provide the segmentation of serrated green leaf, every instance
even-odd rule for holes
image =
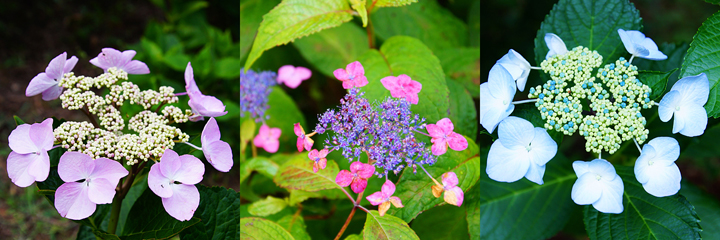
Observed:
[[[617,32],[618,27],[625,30],[638,30],[642,28],[639,12],[629,0],[599,0],[595,1],[583,0],[560,0],[553,8],[542,23],[535,39],[535,57],[537,66],[545,59],[548,49],[544,39],[546,33],[554,33],[562,39],[569,50],[578,46],[583,46],[596,51],[603,56],[603,64],[617,60],[621,56],[628,55]]]
[[[419,239],[416,233],[401,219],[389,214],[385,214],[384,216],[380,216],[378,211],[374,210],[371,210],[366,218],[365,225],[363,231],[365,240],[370,240],[379,239],[383,240],[398,239]]]
[[[279,139],[280,143],[278,152],[292,152],[297,151],[296,142],[297,137],[294,133],[294,123],[300,123],[308,134],[315,126],[309,126],[305,124],[305,119],[302,113],[296,105],[294,100],[289,96],[278,86],[274,86],[268,98],[268,105],[270,106],[266,113],[270,118],[265,121],[270,128],[280,128],[281,131],[281,135]]]
[[[465,199],[463,204],[466,212],[466,220],[470,239],[475,240],[479,240],[480,238],[481,227],[480,224],[480,202],[481,188],[481,184],[476,184],[464,195]]]
[[[240,3],[240,32],[243,34],[240,34],[240,59],[244,58],[249,50],[257,33],[257,30],[262,20],[262,16],[282,1],[278,0],[242,0]]]
[[[213,73],[217,78],[228,79],[238,78],[240,73],[240,60],[236,58],[231,57],[227,57],[215,62],[214,70]]]
[[[396,191],[394,195],[400,198],[404,206],[403,208],[397,208],[391,207],[387,213],[398,217],[407,222],[411,221],[419,214],[424,211],[441,204],[445,204],[443,196],[436,198],[432,195],[431,188],[435,183],[419,168],[415,174],[412,168],[406,168],[402,173],[396,185]],[[447,172],[453,171],[457,176],[459,182],[458,186],[465,192],[475,184],[480,177],[480,167],[479,148],[472,139],[465,137],[468,142],[468,148],[462,151],[449,150],[444,154],[438,157],[436,163],[431,166],[425,166],[425,168],[437,181],[441,181],[441,175]]]
[[[373,49],[362,55],[359,60],[363,66],[369,83],[361,89],[366,92],[365,97],[370,101],[376,100],[381,101],[390,96],[390,92],[383,86],[380,80],[385,77],[406,74],[413,80],[422,84],[422,90],[418,93],[419,100],[418,104],[411,107],[412,112],[426,118],[428,123],[434,123],[448,116],[449,102],[449,91],[446,84],[445,76],[440,65],[439,61],[425,45],[417,39],[405,36],[398,36],[389,39],[383,44],[379,51]]]
[[[13,115],[13,118],[15,122],[16,126],[18,126],[26,123],[21,119],[21,118],[16,115]]]
[[[619,214],[609,214],[598,212],[591,204],[584,207],[584,222],[590,239],[695,239],[700,239],[700,220],[694,208],[683,196],[678,194],[666,197],[656,197],[647,193],[635,177],[633,168],[628,166],[616,166],[616,172],[622,178],[624,186],[623,203],[624,211]]]
[[[238,239],[238,230],[240,200],[239,193],[231,189],[220,187],[208,187],[201,185],[196,185],[200,193],[200,202],[198,208],[193,216],[202,220],[201,222],[186,229],[181,232],[181,239]]]
[[[417,0],[373,0],[372,3],[375,7],[398,7],[406,5],[417,2]]]
[[[642,71],[644,70],[639,71],[638,78],[643,84],[648,85],[651,89],[650,99],[657,101],[664,93],[669,77],[678,69],[673,69],[669,72],[649,71]]]
[[[465,23],[456,17],[448,10],[442,7],[435,0],[428,0],[400,8],[381,8],[370,16],[377,36],[383,40],[389,40],[391,37],[401,35],[413,37],[418,39],[434,52],[444,49],[467,45],[467,27]],[[377,1],[376,6],[381,3]]]
[[[546,164],[546,171],[543,178],[545,184],[539,185],[524,178],[518,181],[511,183],[498,182],[489,178],[485,171],[486,167],[484,163],[480,185],[480,198],[481,226],[480,239],[515,239],[519,240],[528,239],[544,239],[553,236],[560,231],[568,220],[571,212],[578,207],[570,197],[572,186],[577,178],[571,167],[571,162],[561,156],[557,155]]]
[[[443,239],[452,240],[458,240],[469,239],[468,230],[468,224],[465,217],[465,209],[456,207],[452,205],[446,205],[427,210],[417,217],[412,223],[412,228],[420,239],[432,239],[439,240]],[[442,231],[438,231],[438,229],[442,229]]]
[[[339,171],[337,164],[332,160],[328,159],[327,164],[325,169],[318,169],[317,173],[313,172],[313,161],[302,155],[298,155],[298,156],[284,163],[281,167],[273,180],[278,186],[290,189],[295,189],[307,191],[316,191],[328,189],[339,189],[340,187],[335,182],[335,178]]]
[[[290,189],[290,194],[288,202],[289,206],[294,206],[298,203],[300,203],[310,198],[338,199],[345,197],[344,193],[340,189],[335,189],[321,190],[316,192],[302,191],[303,190]]]
[[[268,198],[253,203],[249,206],[248,211],[253,215],[262,217],[270,215],[278,212],[287,207],[287,203],[285,200],[277,198],[270,196],[266,197]]]
[[[169,215],[163,206],[161,198],[156,195],[148,187],[136,201],[128,214],[121,239],[125,240],[140,239],[148,239],[152,238],[159,239],[165,239],[176,235],[185,229],[202,221],[198,218],[193,218],[187,221],[179,221]]]
[[[710,88],[708,101],[705,108],[709,117],[717,118],[720,117],[720,87],[718,87],[720,78],[720,62],[716,61],[720,58],[720,11],[706,20],[698,30],[691,43],[684,60],[680,74],[680,78],[697,75],[704,72],[708,77]]]
[[[296,214],[288,215],[284,217],[277,221],[278,225],[282,226],[286,230],[291,233],[294,238],[298,240],[310,240],[311,238],[307,232],[305,223],[302,215]]]
[[[256,171],[272,179],[277,173],[279,168],[278,164],[265,157],[258,156],[258,157],[253,158],[242,164],[240,174],[240,182],[241,182],[248,177],[252,171]]]
[[[281,226],[269,220],[253,217],[249,217],[245,218],[240,218],[240,238],[244,240],[255,240],[253,239],[262,240],[268,239],[283,240],[294,240],[293,236],[286,230]]]
[[[450,99],[449,117],[454,125],[454,132],[458,133],[462,135],[469,136],[474,140],[477,133],[478,126],[477,115],[475,104],[469,92],[458,83],[451,79],[446,79],[447,86],[450,91],[449,97]]]
[[[682,182],[682,186],[679,193],[687,198],[688,201],[692,204],[701,220],[700,223],[702,230],[701,234],[704,239],[720,239],[720,203],[717,198],[705,192],[696,186],[688,182]]]
[[[361,28],[354,24],[344,24],[336,28],[333,28],[322,31],[304,38],[298,39],[292,44],[298,49],[302,56],[323,74],[334,79],[333,71],[340,68],[344,69],[348,63],[355,61],[364,53],[369,49],[367,34]]]
[[[244,69],[249,69],[256,60],[261,56],[262,52],[279,45],[283,45],[295,39],[303,37],[328,28],[336,27],[352,19],[352,11],[346,0],[286,0],[279,4],[269,12],[263,16],[263,20],[259,27],[257,35],[244,66]]]
[[[363,27],[367,27],[367,22],[368,22],[366,6],[366,0],[348,0],[351,4],[352,9],[354,9],[358,14],[361,18],[363,25]]]
[[[479,98],[480,72],[480,48],[448,48],[434,53],[440,61],[443,70],[446,76],[447,77],[458,82],[475,98]]]

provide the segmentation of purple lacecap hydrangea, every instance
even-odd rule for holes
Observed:
[[[351,161],[358,159],[365,150],[370,158],[376,161],[372,164],[385,170],[375,173],[381,177],[390,171],[399,172],[404,166],[403,161],[409,166],[415,164],[433,164],[437,158],[431,154],[425,143],[415,139],[414,131],[424,128],[425,119],[411,113],[408,100],[388,98],[378,104],[371,104],[357,88],[352,88],[346,96],[340,101],[341,105],[339,110],[331,109],[318,116],[320,122],[316,125],[315,132],[322,134],[329,130],[333,132],[325,142],[328,148],[335,150],[342,150],[343,156]]]
[[[257,73],[249,69],[246,74],[243,69],[241,69],[240,74],[240,113],[242,118],[245,114],[245,112],[249,112],[251,117],[259,122],[264,118],[266,119],[270,117],[265,115],[265,113],[269,107],[268,103],[268,96],[272,90],[271,87],[277,84],[276,78],[277,74],[271,71],[266,71]]]

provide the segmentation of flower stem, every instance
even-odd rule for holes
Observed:
[[[362,193],[361,191],[358,195],[357,200],[353,201],[353,205],[354,205],[346,221],[340,231],[335,238],[335,240],[339,240],[342,235],[346,229],[350,222],[357,208],[360,207],[359,205],[361,201],[364,191],[364,189]],[[350,197],[349,195],[348,193],[348,197]],[[353,199],[351,198],[350,198],[351,200]]]
[[[147,162],[142,162],[139,166],[137,165],[132,166],[128,176],[123,182],[118,183],[118,190],[116,190],[116,194],[113,199],[110,219],[108,225],[108,233],[115,234],[117,227],[119,216],[120,211],[122,206],[122,202],[132,186],[133,182],[136,177],[144,167]]]
[[[640,153],[641,151],[642,153],[642,150],[637,141],[633,138],[633,143],[634,141],[635,145]]]
[[[536,102],[539,100],[537,99],[529,99],[527,100],[515,101],[511,103],[515,105],[519,104],[528,103]]]
[[[632,55],[629,61],[627,61],[631,64],[635,56],[636,55]]]
[[[99,124],[89,111],[86,107],[83,107],[82,109],[83,111],[95,128],[100,128]]]
[[[257,149],[255,145],[253,145],[255,144],[251,142],[251,146],[252,154],[253,158],[257,157]]]
[[[188,142],[181,142],[192,147],[198,150],[202,151],[203,149],[192,144]]]
[[[178,96],[187,95],[187,92],[184,92],[180,93],[176,93],[175,96]]]
[[[543,70],[541,69],[543,68],[539,67],[530,66],[531,69],[536,70]]]
[[[433,137],[431,136],[430,135],[423,132],[422,132],[416,130],[412,130],[423,135],[430,137]]]
[[[429,174],[423,166],[419,164],[416,164],[421,167],[424,172],[433,180],[433,182],[439,186],[444,186],[441,184]]]
[[[122,197],[118,194],[116,194],[113,200],[112,205],[111,213],[111,217],[108,224],[108,233],[113,234],[115,234],[117,227],[118,221],[123,199],[125,197]]]
[[[370,18],[368,17],[368,22],[366,29],[367,31],[369,48],[372,49],[376,48],[375,47],[374,28],[374,27]],[[368,14],[366,15],[370,16],[369,12],[371,11],[367,10]]]
[[[351,196],[344,188],[345,187],[340,187],[340,190],[342,190],[348,198],[352,201],[353,205],[356,205],[355,201]]]

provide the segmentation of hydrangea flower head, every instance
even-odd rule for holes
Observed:
[[[363,75],[365,74],[364,69],[362,65],[358,60],[347,65],[346,69],[336,69],[333,73],[335,77],[339,80],[343,82],[343,89],[349,89],[355,87],[362,87],[368,84],[368,79]]]
[[[27,97],[33,96],[42,93],[42,99],[46,101],[57,99],[62,93],[63,89],[59,84],[59,80],[63,78],[64,74],[71,72],[78,60],[77,57],[73,56],[69,59],[67,59],[67,53],[64,52],[51,60],[45,71],[39,74],[32,79],[27,88],[25,93]]]
[[[482,83],[480,86],[480,121],[484,128],[491,133],[500,122],[511,114],[515,107],[512,102],[516,92],[516,86],[511,74],[500,64],[495,64],[491,69],[489,73],[488,82]]]
[[[257,73],[251,70],[246,73],[241,68],[240,75],[240,110],[241,117],[247,113],[259,123],[262,119],[267,119],[270,117],[265,115],[265,114],[269,107],[268,102],[268,97],[272,90],[271,87],[277,85],[276,78],[277,74],[270,71],[266,71]]]
[[[232,150],[230,146],[227,142],[220,140],[221,135],[219,127],[216,120],[211,117],[206,124],[201,135],[201,140],[203,152],[206,158],[211,165],[219,171],[223,172],[227,172],[231,169],[233,165]],[[277,146],[275,148],[277,151]]]
[[[391,204],[395,206],[396,208],[400,208],[404,207],[401,201],[398,197],[392,196],[396,189],[395,185],[390,181],[388,180],[382,185],[381,190],[370,195],[365,198],[374,206],[380,205],[378,209],[380,216],[384,216],[384,215],[390,207]]]
[[[328,149],[323,149],[319,151],[315,149],[314,149],[308,153],[308,157],[312,160],[314,161],[313,170],[316,174],[318,170],[319,169],[323,169],[326,167],[327,161],[326,157],[328,153]]]
[[[294,127],[294,132],[298,137],[296,145],[299,152],[302,152],[303,148],[308,151],[311,149],[314,142],[310,137],[306,135],[304,130],[300,124],[295,122]]]
[[[486,170],[489,177],[494,180],[502,182],[514,182],[524,177],[531,181],[539,184],[543,184],[543,177],[545,170],[545,164],[549,161],[556,155],[558,146],[556,142],[552,139],[545,129],[540,127],[534,128],[530,122],[521,118],[510,116],[500,123],[498,134],[500,138],[492,144],[488,156],[488,164]]]
[[[26,187],[37,181],[41,182],[46,180],[48,176],[50,168],[50,164],[48,152],[52,147],[55,139],[53,133],[52,125],[53,121],[51,117],[40,123],[19,125],[16,129],[12,131],[8,138],[8,144],[12,151],[10,153],[7,158],[7,167],[8,175],[14,184],[20,187]]]
[[[253,139],[253,143],[255,146],[264,148],[268,153],[274,153],[278,151],[279,145],[279,138],[281,134],[280,128],[270,128],[264,123],[260,128],[257,136]]]
[[[346,170],[341,170],[336,177],[336,183],[342,187],[350,186],[354,193],[358,193],[363,192],[367,185],[367,179],[372,176],[375,171],[375,169],[372,165],[363,163],[357,161],[352,163],[350,167],[350,171]]]
[[[295,67],[291,65],[285,65],[279,68],[277,76],[277,80],[278,84],[283,83],[290,88],[295,88],[299,86],[301,82],[310,78],[312,74],[310,70],[306,68],[301,66]]]
[[[701,73],[698,75],[685,77],[677,81],[666,95],[660,100],[658,111],[660,119],[664,122],[669,121],[674,115],[673,133],[680,133],[685,136],[692,137],[702,135],[707,125],[707,112],[703,106],[707,103],[709,95],[709,82],[706,73]]]
[[[212,96],[207,96],[202,94],[199,90],[195,82],[193,74],[193,70],[190,61],[186,68],[185,75],[186,87],[187,93],[190,99],[188,103],[192,110],[197,116],[197,117],[190,120],[193,121],[203,120],[203,116],[210,117],[218,117],[227,114],[227,111],[225,111],[225,105],[218,99]]]
[[[618,29],[617,31],[626,49],[631,55],[636,56],[642,58],[653,60],[663,60],[667,59],[667,56],[661,52],[659,50],[657,46],[653,40],[645,36],[642,32],[634,30],[628,30]]]
[[[198,159],[191,155],[185,155],[179,156],[174,150],[167,149],[159,162],[151,166],[148,176],[148,186],[155,194],[162,198],[162,203],[166,211],[171,216],[180,221],[186,221],[191,219],[195,211],[199,205],[200,195],[195,185],[203,179],[204,169],[203,163]]]
[[[568,52],[568,50],[564,42],[560,37],[553,33],[546,33],[544,39],[549,49],[548,53],[546,55],[546,59],[548,59],[556,55],[563,55]]]
[[[121,52],[115,49],[111,48],[103,48],[101,53],[96,57],[90,60],[90,63],[106,71],[110,68],[115,67],[128,73],[129,74],[146,74],[150,73],[149,69],[146,64],[138,60],[131,60],[137,53],[133,50],[128,50]]]
[[[458,186],[459,182],[457,176],[454,172],[447,172],[442,175],[442,186],[436,185],[431,186],[433,195],[437,198],[445,191],[444,198],[445,202],[458,207],[462,205],[464,198],[464,194],[461,188]]]
[[[447,151],[447,147],[450,146],[450,148],[456,151],[460,151],[465,150],[468,146],[467,140],[461,135],[457,133],[453,132],[454,126],[450,119],[444,118],[437,122],[437,124],[428,124],[426,127],[428,134],[432,137],[431,141],[433,144],[432,149],[432,153],[439,156],[443,154]]]
[[[622,180],[617,174],[612,164],[604,159],[596,159],[589,162],[581,161],[577,161],[573,162],[573,168],[579,179],[574,184],[571,192],[571,196],[574,202],[579,205],[585,205],[592,204],[594,208],[603,213],[613,213],[617,214],[623,212],[623,196],[624,186]]]
[[[390,91],[392,97],[399,98],[405,98],[409,102],[413,104],[418,104],[419,99],[418,94],[422,88],[422,84],[418,82],[413,80],[409,76],[402,74],[397,77],[391,76],[384,77],[380,80],[384,87]]]
[[[76,152],[66,152],[61,156],[58,166],[58,173],[60,177],[65,183],[58,187],[55,193],[55,200],[54,204],[60,215],[66,218],[74,220],[78,220],[86,218],[93,214],[96,208],[96,204],[105,204],[112,203],[115,193],[115,189],[120,179],[128,175],[129,172],[118,162],[105,158],[99,158],[94,160],[87,154]]]
[[[662,197],[673,195],[677,193],[681,187],[681,174],[679,169],[675,162],[678,158],[680,153],[680,148],[678,142],[674,138],[668,137],[658,137],[651,140],[643,146],[641,154],[636,161],[634,170],[637,180],[642,184],[644,189],[653,196]]]
[[[514,50],[510,49],[506,55],[496,62],[503,67],[511,74],[512,78],[516,81],[518,89],[522,92],[524,90],[531,67],[530,63],[524,59],[524,57]]]

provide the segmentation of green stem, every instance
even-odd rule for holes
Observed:
[[[108,225],[108,233],[113,234],[117,233],[116,232],[119,216],[124,196],[121,196],[117,193],[113,200],[112,206],[111,215]]]
[[[140,166],[136,165],[132,166],[129,172],[129,176],[123,182],[119,182],[117,190],[113,200],[110,219],[108,225],[108,233],[115,234],[117,228],[119,217],[120,211],[122,206],[122,202],[127,194],[134,181],[135,178],[144,167],[147,162],[143,162]]]

